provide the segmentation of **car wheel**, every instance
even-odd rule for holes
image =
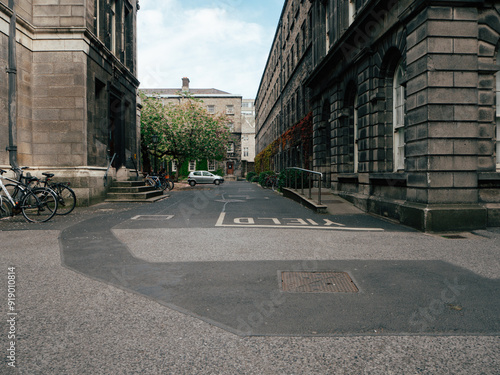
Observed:
[[[197,184],[196,183],[194,180],[190,180],[192,181],[189,181],[189,185],[193,187]]]
[[[215,180],[214,183],[215,185],[219,185],[220,184],[220,180]]]

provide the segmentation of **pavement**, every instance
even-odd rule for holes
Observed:
[[[500,367],[499,228],[460,234],[459,238],[425,234],[365,214],[335,197],[328,214],[317,214],[273,192],[245,182],[228,182],[219,187],[200,186],[170,192],[170,198],[153,204],[106,203],[86,208],[77,208],[75,213],[43,224],[28,224],[20,217],[0,221],[0,263],[4,266],[0,310],[5,322],[15,316],[14,323],[5,324],[0,340],[9,355],[10,335],[14,326],[15,369],[9,365],[11,358],[5,356],[0,372],[30,374],[371,374],[497,374]],[[306,272],[309,278],[314,270],[315,274],[346,272],[356,287],[357,292],[285,292],[283,274]],[[8,279],[15,281],[15,310],[9,310]]]

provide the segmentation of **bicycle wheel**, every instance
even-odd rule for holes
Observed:
[[[174,188],[174,184],[173,180],[169,179],[167,179],[168,186],[168,190],[173,190]]]
[[[53,190],[44,188],[37,188],[27,193],[21,204],[22,215],[30,222],[45,222],[51,219],[56,214],[58,203],[57,195]]]
[[[76,205],[76,196],[73,190],[67,186],[63,184],[59,184],[52,187],[56,193],[58,197],[57,215],[66,215],[73,211]]]
[[[12,204],[10,202],[7,198],[0,195],[0,220],[5,218],[8,217],[13,216],[12,208]]]
[[[160,178],[160,185],[162,190],[167,190],[169,186],[168,181],[164,178]]]
[[[146,178],[146,183],[150,186],[154,187],[156,184],[154,180],[150,178]]]

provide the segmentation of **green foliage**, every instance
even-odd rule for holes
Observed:
[[[256,175],[252,178],[251,182],[253,182],[258,183],[259,181],[259,177],[260,176]]]
[[[224,176],[224,170],[220,168],[219,168],[213,173],[215,174],[222,177]]]
[[[266,172],[261,172],[259,175],[259,183],[261,186],[265,186],[266,180],[269,175],[273,175],[276,173],[273,171],[264,171]]]
[[[246,180],[250,182],[251,182],[253,178],[257,175],[257,173],[252,171],[253,172],[248,172],[246,176]]]
[[[282,134],[255,157],[255,170],[258,172],[262,172],[268,170],[273,169],[272,160],[275,155],[292,147],[298,146],[300,145],[302,150],[304,163],[304,168],[308,168],[313,149],[312,145],[313,131],[312,113],[309,113],[297,123]]]
[[[299,189],[303,187],[308,189],[309,185],[309,179],[307,173],[299,170],[289,169],[285,169],[280,172],[279,177],[279,186],[280,191],[283,186],[287,185],[290,187]]]
[[[187,160],[221,160],[225,157],[230,136],[229,123],[227,116],[219,114],[215,115],[209,114],[206,109],[199,101],[187,96],[182,97],[180,104],[163,104],[160,99],[153,97],[147,97],[142,93],[141,97],[143,107],[141,111],[141,147],[144,153],[151,153],[154,148],[152,142],[153,133],[158,135],[158,143],[156,147],[158,157],[169,156],[181,165]]]

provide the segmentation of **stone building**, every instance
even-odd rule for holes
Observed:
[[[254,171],[255,147],[255,101],[252,99],[243,99],[242,102],[242,111],[241,109],[242,117],[241,143],[242,153],[242,175],[245,176],[249,172]]]
[[[343,0],[311,1],[287,0],[284,6],[275,40],[257,98],[257,150],[261,149],[294,123],[294,119],[288,120],[289,86],[298,86],[297,92],[304,93],[306,110],[313,112],[313,168],[324,173],[323,184],[366,211],[389,217],[422,230],[435,231],[462,230],[500,225],[500,120],[499,79],[500,7],[495,1],[414,1]],[[287,75],[287,61],[301,60],[295,66],[294,75]],[[304,39],[308,41],[305,54],[299,55],[291,50],[301,51],[300,42]],[[281,165],[290,164],[291,155],[280,151],[286,159]],[[300,37],[303,28],[308,31],[305,38]],[[276,65],[286,67],[280,72]]]
[[[186,172],[198,169],[206,169],[210,171],[215,171],[220,170],[225,174],[228,179],[241,177],[242,173],[241,167],[242,155],[241,137],[242,133],[242,117],[241,113],[242,105],[242,96],[231,94],[214,88],[204,89],[191,88],[189,78],[185,77],[182,80],[182,87],[176,88],[140,89],[145,95],[159,97],[163,103],[179,103],[182,99],[181,93],[187,93],[193,98],[201,100],[209,113],[222,113],[229,117],[230,121],[231,135],[231,140],[228,146],[227,159],[221,162],[208,160],[190,162]],[[176,164],[169,166],[175,170]]]
[[[138,8],[138,0],[47,0],[0,0],[0,65],[8,69],[0,69],[0,163],[3,168],[13,165],[29,166],[33,175],[50,170],[63,180],[71,181],[77,193],[79,204],[88,204],[103,199],[106,190],[104,177],[111,159],[115,156],[108,174],[114,176],[121,173],[126,175],[126,166],[133,168],[139,148],[139,131],[136,114],[136,94],[139,83],[136,77],[136,16]]]

